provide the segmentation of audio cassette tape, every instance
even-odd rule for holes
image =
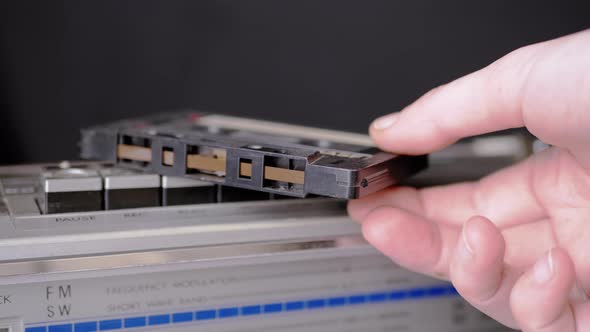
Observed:
[[[81,158],[110,161],[121,167],[171,176],[183,177],[235,187],[288,196],[303,197],[315,195],[347,199],[359,198],[393,185],[425,168],[427,164],[427,156],[410,156],[396,155],[378,150],[368,136],[357,134],[220,115],[189,112],[180,112],[122,121],[82,130],[81,149]]]

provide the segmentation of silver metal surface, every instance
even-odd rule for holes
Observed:
[[[351,236],[332,239],[316,240],[306,240],[272,243],[235,244],[220,246],[202,247],[116,254],[96,256],[48,259],[0,263],[0,277],[45,273],[54,273],[75,272],[108,269],[140,267],[140,266],[195,262],[204,260],[246,257],[256,255],[267,255],[291,252],[316,251],[325,249],[359,247],[368,245],[361,236]]]
[[[22,195],[31,194],[35,192],[39,182],[37,178],[34,178],[18,176],[17,177],[7,178],[0,179],[0,192],[4,195]]]
[[[12,215],[27,216],[27,217],[40,215],[40,211],[39,207],[36,202],[36,195],[16,195],[12,196],[5,196],[4,198],[7,206]]]
[[[101,178],[96,170],[76,168],[70,168],[68,169],[61,169],[53,171],[47,171],[42,174],[43,186],[45,193],[66,192],[91,191],[100,191],[103,187]]]
[[[198,120],[199,124],[218,128],[249,131],[261,134],[271,134],[289,137],[299,137],[303,139],[314,140],[328,142],[336,142],[346,144],[370,146],[374,146],[374,143],[367,135],[333,130],[306,127],[267,121],[255,120],[238,117],[212,114],[203,116]]]
[[[197,180],[188,178],[169,176],[162,176],[162,188],[167,189],[178,188],[201,187],[205,187],[214,186],[214,183]]]
[[[154,188],[160,187],[160,176],[156,174],[145,174],[117,168],[110,168],[108,169],[100,170],[100,174],[104,180],[104,189],[108,190],[127,189]]]
[[[485,332],[498,327],[491,320],[482,321],[479,313],[467,305],[443,282],[412,273],[393,264],[363,240],[359,225],[348,218],[343,202],[331,199],[282,200],[154,207],[108,211],[89,211],[40,215],[36,206],[41,191],[29,194],[0,195],[7,203],[10,215],[0,217],[0,301],[0,327],[10,326],[14,331],[76,329],[79,322],[96,324],[96,330],[101,330],[101,322],[120,322],[123,329],[126,319],[141,317],[147,324],[139,330],[188,332],[198,330],[227,332],[262,331],[306,332],[311,331],[390,331]],[[282,313],[268,313],[262,308],[260,316],[185,322],[180,324],[173,318],[191,312],[232,307],[264,306],[269,303],[282,303]],[[436,295],[404,301],[371,301],[372,295],[395,291],[437,290],[447,289],[445,296]],[[318,300],[326,301],[323,310],[306,308],[298,312],[287,311],[287,303]],[[367,302],[360,305],[331,306],[330,300],[357,297],[362,293]],[[9,169],[38,181],[39,171],[23,172],[24,167]],[[166,317],[170,320],[164,325],[149,325],[151,317]],[[0,181],[16,174],[0,166]]]
[[[0,261],[40,259],[78,255],[98,255],[138,251],[149,251],[173,248],[273,241],[289,241],[293,239],[356,235],[360,234],[358,225],[347,219],[343,203],[332,199],[285,200],[186,205],[102,211],[88,211],[67,213],[41,214],[37,203],[43,196],[38,193],[31,195],[16,195],[4,196],[11,216],[5,216],[0,229]],[[38,173],[28,174],[32,178],[39,178]],[[6,169],[0,167],[0,174],[6,174]]]

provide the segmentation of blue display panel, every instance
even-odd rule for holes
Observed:
[[[353,294],[318,298],[302,299],[260,304],[250,304],[242,306],[225,306],[221,308],[214,308],[192,311],[185,309],[181,312],[153,314],[144,316],[125,317],[95,321],[76,322],[26,327],[25,332],[86,332],[120,330],[149,326],[159,326],[173,324],[184,324],[195,321],[223,320],[256,315],[270,315],[285,314],[289,312],[305,310],[331,310],[347,306],[368,305],[377,303],[407,301],[414,301],[422,299],[449,296],[459,296],[453,285],[444,284],[435,286],[405,289],[398,289],[362,294]]]

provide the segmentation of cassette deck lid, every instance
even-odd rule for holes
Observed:
[[[231,186],[289,196],[302,197],[317,195],[348,199],[358,198],[389,187],[427,167],[427,156],[403,156],[382,152],[375,148],[368,136],[357,134],[220,115],[189,112],[178,112],[116,122],[109,125],[98,126],[82,130],[81,156],[86,159],[106,160],[128,168],[172,176],[179,176]]]

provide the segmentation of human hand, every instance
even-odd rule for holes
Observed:
[[[419,190],[401,187],[392,188],[349,203],[349,215],[362,224],[363,234],[370,243],[399,264],[412,270],[452,281],[460,294],[474,306],[507,326],[524,330],[549,332],[590,331],[590,160],[590,29],[573,35],[519,49],[481,70],[431,91],[401,112],[377,119],[369,129],[372,137],[383,150],[409,154],[426,154],[445,147],[464,137],[510,128],[524,127],[551,147],[518,164],[499,171],[473,183],[462,183]]]

